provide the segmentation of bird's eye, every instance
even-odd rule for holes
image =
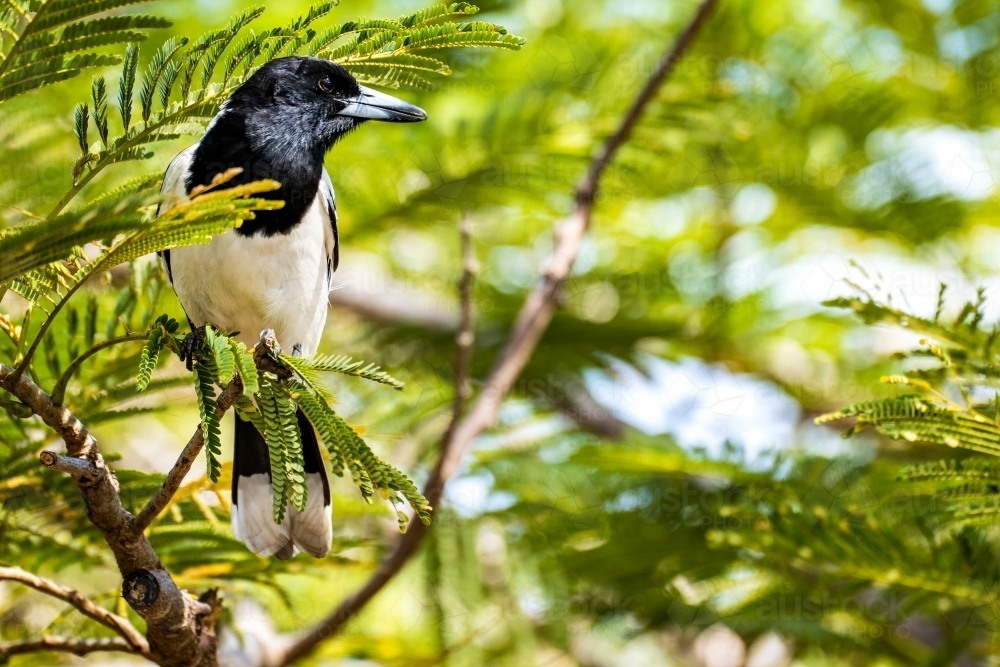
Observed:
[[[325,93],[330,93],[333,89],[333,80],[328,76],[323,78],[318,82],[318,86],[321,91]]]

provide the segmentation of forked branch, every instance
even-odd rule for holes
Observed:
[[[102,608],[79,592],[15,567],[0,567],[0,580],[18,582],[71,605],[86,616],[111,629],[123,637],[135,653],[147,654],[149,649],[146,640],[138,630],[126,619]]]
[[[0,642],[0,657],[5,659],[17,655],[41,652],[60,652],[83,656],[97,652],[114,652],[137,653],[129,643],[120,639],[81,639],[52,636],[47,636],[38,638],[20,641]]]

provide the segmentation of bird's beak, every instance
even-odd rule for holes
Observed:
[[[348,105],[337,115],[362,119],[392,122],[417,122],[425,120],[427,116],[426,112],[420,108],[394,97],[378,91],[361,86],[361,93],[356,97],[350,99]]]

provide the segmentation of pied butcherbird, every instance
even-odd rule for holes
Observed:
[[[409,123],[426,119],[425,111],[399,99],[359,85],[347,69],[317,58],[288,57],[275,60],[257,70],[223,105],[199,143],[180,153],[168,166],[163,182],[161,212],[187,199],[194,188],[211,184],[214,177],[235,167],[243,170],[223,187],[265,179],[277,180],[282,187],[260,196],[285,202],[281,209],[261,211],[237,228],[213,238],[209,244],[173,249],[162,254],[167,274],[194,330],[209,324],[223,332],[239,332],[239,339],[251,347],[264,329],[272,329],[283,348],[306,357],[315,354],[325,325],[331,280],[340,258],[334,189],[323,158],[338,140],[368,120]],[[301,550],[319,558],[332,548],[332,524],[328,478],[315,433],[302,412],[298,412],[309,498],[303,512],[290,506],[281,525],[273,520],[269,454],[265,440],[252,424],[236,418],[232,499],[232,526],[235,536],[257,554],[288,559]]]

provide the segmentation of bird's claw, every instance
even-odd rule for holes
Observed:
[[[259,341],[257,347],[258,352],[262,354],[269,354],[275,358],[280,354],[281,348],[277,340],[276,333],[273,329],[265,329],[261,331]]]
[[[278,359],[281,349],[273,329],[266,329],[261,332],[259,342],[255,345],[254,352],[254,359],[258,369],[270,372],[282,379],[287,379],[293,375]]]
[[[195,328],[188,334],[185,337],[181,343],[180,350],[180,358],[185,364],[188,371],[192,370],[194,362],[200,357],[205,345],[206,334],[204,325]]]

